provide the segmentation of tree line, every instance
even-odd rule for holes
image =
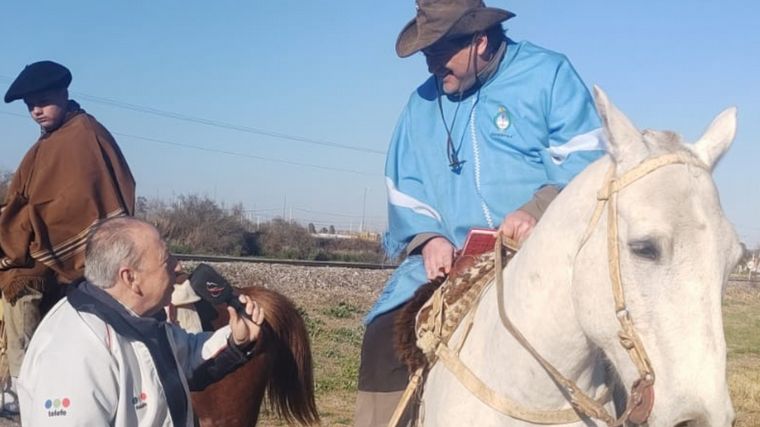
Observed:
[[[313,236],[315,232],[336,234],[333,226],[317,230],[312,223],[305,227],[295,222],[278,218],[256,225],[246,218],[242,204],[237,204],[227,210],[208,197],[192,194],[180,196],[170,203],[162,200],[138,197],[135,215],[155,225],[167,241],[172,251],[178,253],[241,256],[256,256],[274,258],[334,261],[379,262],[386,261],[380,242],[357,239],[326,239]],[[746,269],[749,262],[760,264],[760,248],[750,249],[743,244],[743,255],[736,270]],[[13,173],[0,170],[0,201],[4,201]]]
[[[162,234],[174,253],[206,254],[330,261],[371,262],[383,262],[385,258],[380,242],[355,238],[347,239],[320,238],[313,236],[309,229],[296,222],[278,218],[256,224],[247,219],[242,203],[226,209],[207,197],[193,194],[179,196],[171,204],[159,199],[137,198],[136,215],[155,225]]]
[[[333,261],[364,262],[385,262],[384,254],[380,242],[358,239],[326,239],[313,236],[308,228],[296,222],[278,218],[263,223],[255,224],[246,218],[242,204],[238,204],[226,209],[208,197],[193,194],[179,196],[171,203],[163,200],[137,197],[135,215],[155,225],[174,253],[243,256],[254,256],[274,258]],[[12,172],[0,171],[0,201],[4,202],[13,176]],[[332,225],[327,231],[336,233]]]

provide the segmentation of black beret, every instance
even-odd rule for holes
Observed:
[[[72,76],[69,70],[64,66],[51,61],[41,61],[26,66],[10,86],[5,94],[4,101],[8,103],[34,93],[52,89],[63,88],[67,88],[72,80]]]

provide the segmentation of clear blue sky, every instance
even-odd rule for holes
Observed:
[[[306,222],[357,229],[365,206],[366,227],[380,231],[385,225],[384,154],[394,124],[410,92],[428,76],[422,56],[398,59],[393,49],[397,33],[414,14],[413,0],[245,1],[4,1],[0,6],[0,89],[2,93],[25,64],[47,58],[66,64],[74,72],[71,94],[115,134],[137,178],[139,195],[168,199],[186,193],[204,194],[228,205],[241,202],[263,220],[281,214]],[[582,1],[491,0],[488,4],[513,10],[518,16],[507,23],[511,38],[528,40],[568,55],[588,85],[599,84],[640,128],[671,129],[693,142],[718,112],[731,105],[739,107],[738,139],[714,173],[724,208],[743,240],[753,247],[760,244],[760,191],[758,184],[760,145],[760,30],[757,21],[760,4],[753,1],[651,0],[634,2]],[[0,104],[0,169],[13,171],[38,132],[21,103]],[[147,108],[191,119],[179,120],[145,112]]]

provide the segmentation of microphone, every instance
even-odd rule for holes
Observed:
[[[253,321],[250,315],[246,313],[244,305],[233,292],[231,284],[220,274],[208,264],[200,263],[190,275],[189,279],[192,288],[199,296],[215,305],[224,303],[232,307],[241,315]]]

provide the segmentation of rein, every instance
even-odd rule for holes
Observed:
[[[610,426],[622,426],[627,420],[638,425],[647,421],[654,404],[654,371],[626,305],[620,268],[620,252],[618,235],[617,208],[617,194],[624,188],[655,170],[668,165],[683,164],[708,169],[706,165],[695,158],[683,152],[676,152],[663,155],[644,161],[618,178],[614,177],[615,167],[613,163],[607,174],[605,186],[598,192],[596,208],[578,250],[585,245],[596,226],[606,204],[608,215],[608,263],[616,316],[621,326],[618,336],[620,344],[628,353],[639,373],[639,377],[632,385],[626,409],[620,417],[616,418],[609,413],[599,401],[588,396],[571,380],[565,377],[536,351],[510,321],[504,307],[503,274],[496,274],[498,309],[502,324],[513,336],[541,365],[554,381],[564,388],[574,409],[589,417],[598,419]],[[495,260],[497,273],[502,270],[501,260],[502,240],[500,235],[495,246],[496,255]]]
[[[710,170],[705,164],[685,152],[675,152],[648,159],[616,178],[614,163],[606,174],[604,187],[597,192],[597,204],[579,246],[579,252],[585,245],[596,227],[606,205],[608,214],[607,221],[608,263],[616,316],[621,327],[617,337],[638,371],[640,376],[632,383],[626,408],[620,417],[616,418],[603,407],[610,399],[609,390],[605,390],[597,400],[583,392],[576,383],[563,375],[545,359],[541,356],[509,319],[504,306],[504,289],[503,268],[505,247],[516,251],[516,243],[499,235],[495,244],[493,256],[499,317],[503,326],[534,358],[558,385],[563,388],[572,408],[561,410],[530,410],[489,387],[458,358],[458,349],[451,349],[446,343],[436,338],[435,355],[463,386],[491,408],[507,416],[536,424],[563,424],[580,421],[581,415],[599,420],[612,427],[622,426],[627,422],[641,424],[646,422],[654,405],[654,389],[655,373],[626,305],[621,275],[618,221],[617,196],[620,191],[650,173],[665,166],[681,164]],[[425,372],[421,367],[412,376],[409,384],[388,426],[397,426],[404,411],[413,395],[417,393]],[[470,322],[478,304],[476,303],[469,314]],[[464,344],[465,335],[458,347]],[[467,324],[468,331],[472,324]]]

